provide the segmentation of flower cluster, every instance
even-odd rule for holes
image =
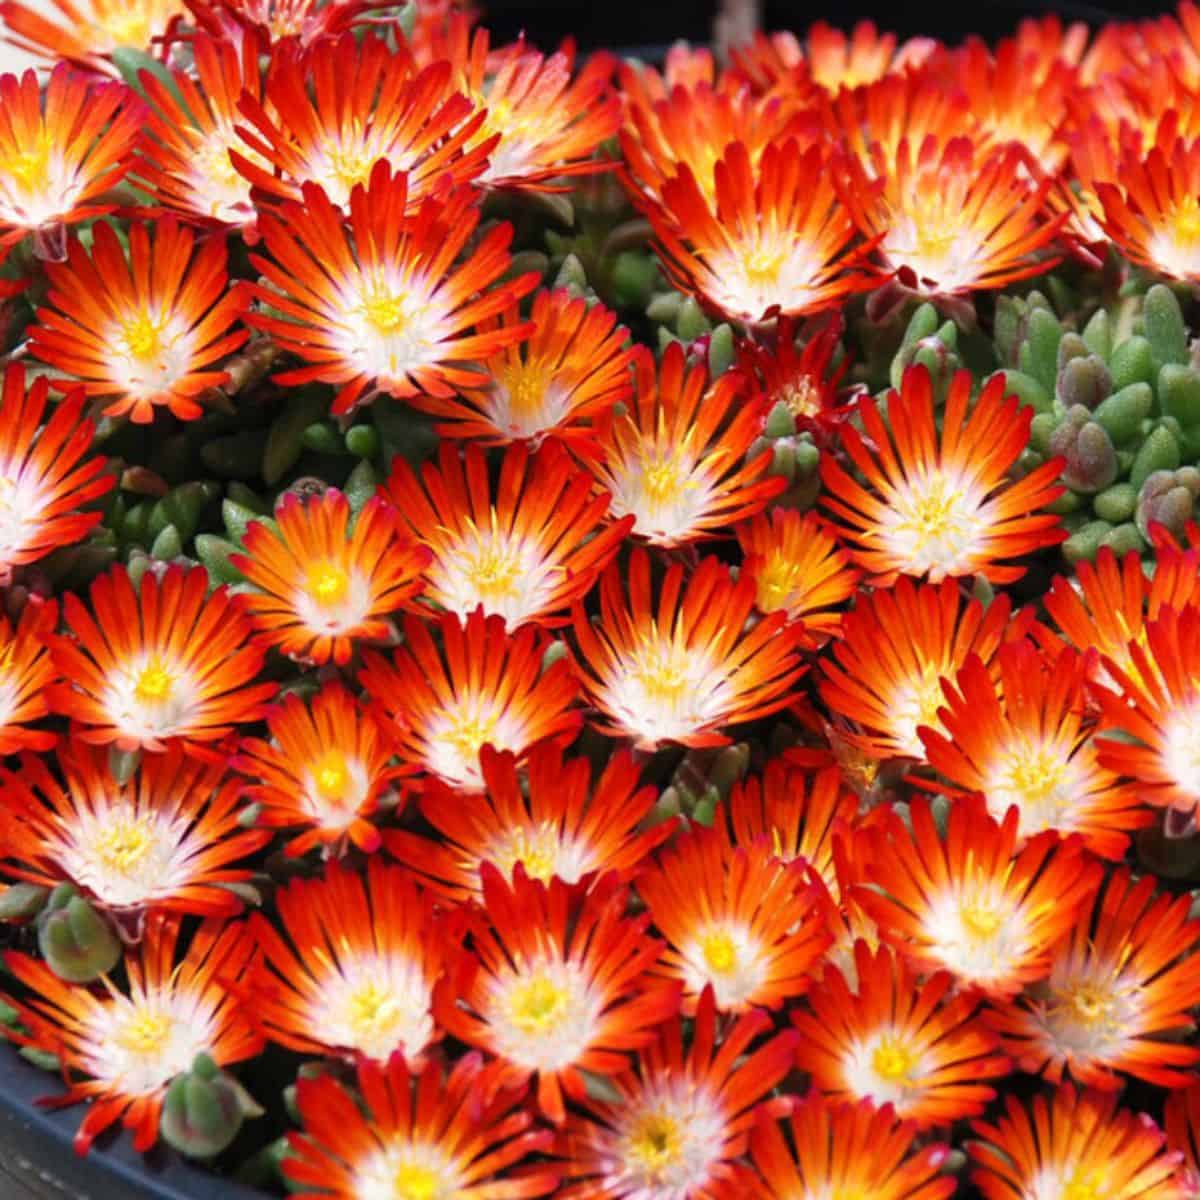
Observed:
[[[806,36],[756,34],[722,55],[677,44],[658,65],[494,43],[467,7],[443,0],[55,0],[53,16],[3,0],[7,34],[46,64],[0,83],[0,1038],[44,1068],[49,1103],[82,1105],[76,1149],[128,1129],[138,1152],[161,1143],[272,1193],[349,1200],[572,1200],[1033,1200],[1184,1200],[1200,1193],[1200,924],[1189,889],[1200,883],[1200,309],[1200,8],[1091,33],[1046,18],[989,48],[815,25]]]

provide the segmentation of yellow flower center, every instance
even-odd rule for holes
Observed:
[[[645,1114],[635,1125],[628,1139],[628,1154],[644,1172],[654,1175],[679,1162],[683,1151],[684,1136],[680,1124],[675,1118],[659,1112]]]
[[[364,127],[360,121],[354,120],[346,132],[345,141],[326,144],[324,148],[330,174],[349,192],[358,184],[366,182],[376,161],[381,157],[377,150],[363,141]]]
[[[872,1055],[872,1068],[878,1077],[890,1083],[906,1082],[910,1080],[918,1057],[897,1038],[888,1036],[882,1039]]]
[[[220,137],[212,137],[196,148],[196,159],[203,175],[227,188],[239,183],[242,179],[230,158],[230,142]],[[250,147],[238,144],[237,148],[248,157],[256,157]],[[250,189],[247,181],[245,188]]]
[[[970,900],[964,900],[960,906],[960,914],[963,925],[972,936],[979,940],[985,940],[993,936],[1002,925],[1003,915],[982,897]]]
[[[1061,1193],[1061,1200],[1102,1200],[1112,1194],[1107,1179],[1108,1172],[1102,1167],[1079,1167],[1065,1184]]]
[[[647,451],[643,454],[642,471],[642,483],[645,493],[653,502],[660,503],[670,498],[681,488],[681,473],[678,462],[664,454],[660,457],[652,452]]]
[[[907,516],[901,527],[913,531],[922,542],[958,532],[962,524],[961,506],[964,493],[950,487],[944,477],[938,476],[931,480],[925,492],[914,497]]]
[[[115,1039],[122,1048],[133,1053],[148,1054],[160,1048],[171,1031],[172,1021],[170,1017],[163,1013],[143,1009],[137,1013],[116,1032]]]
[[[545,1033],[554,1027],[566,1012],[569,998],[566,990],[544,974],[537,974],[514,989],[509,1003],[511,1023],[526,1034]]]
[[[149,313],[142,313],[123,322],[121,329],[121,335],[127,353],[130,357],[143,362],[159,357],[164,347],[162,335],[165,325],[165,320],[152,318]]]
[[[348,1023],[360,1043],[369,1042],[379,1038],[392,1028],[403,1015],[400,1005],[392,993],[373,982],[368,982],[349,998]]]
[[[345,599],[350,583],[350,576],[343,567],[335,563],[324,563],[311,568],[308,574],[307,585],[309,593],[318,604],[325,606],[335,605]]]
[[[512,596],[517,590],[517,582],[522,572],[520,559],[514,548],[493,528],[492,536],[479,536],[465,568],[468,579],[482,598],[498,599]]]
[[[821,390],[807,375],[786,385],[780,390],[780,396],[794,417],[801,418],[818,416],[821,410]]]
[[[1174,222],[1174,235],[1177,243],[1183,243],[1194,244],[1200,241],[1200,201],[1190,197],[1175,213]]]
[[[705,962],[712,971],[725,975],[736,967],[738,958],[736,946],[731,936],[726,931],[716,931],[706,936],[701,947]]]
[[[492,740],[498,723],[495,717],[466,713],[458,718],[446,735],[447,739],[464,758],[473,760],[478,754],[483,745]]]
[[[528,876],[546,883],[555,875],[558,863],[559,841],[555,828],[550,822],[544,822],[536,828],[519,828],[506,833],[488,857],[503,874],[510,877],[516,864],[520,862]]]
[[[327,752],[319,761],[313,771],[313,777],[317,790],[323,799],[330,801],[340,801],[344,799],[350,782],[350,773],[345,756],[339,751],[335,749]]]
[[[100,860],[110,869],[127,874],[146,856],[155,843],[154,830],[147,819],[127,819],[116,818],[98,837],[95,844],[95,851]]]
[[[744,273],[749,282],[758,286],[771,286],[777,282],[785,259],[785,253],[779,248],[771,248],[761,247],[748,255],[742,260]]]
[[[517,361],[506,367],[501,378],[502,385],[508,396],[510,411],[522,417],[530,417],[540,412],[547,387],[546,373],[541,363]]]
[[[361,307],[362,315],[380,334],[393,335],[399,333],[407,323],[406,306],[406,296],[392,292],[382,287],[376,287],[364,297]]]
[[[144,703],[161,704],[170,701],[176,681],[174,675],[161,660],[155,659],[146,665],[139,674],[134,690],[136,698]]]
[[[143,50],[148,47],[153,34],[147,4],[128,2],[112,6],[108,12],[101,14],[94,28],[101,32],[113,48],[130,47]],[[93,37],[93,41],[100,45],[103,39]]]
[[[1061,783],[1066,773],[1066,765],[1060,753],[1043,748],[1023,747],[1019,754],[1014,754],[1010,760],[1006,781],[1012,790],[1031,802],[1042,801],[1049,797]]]
[[[0,160],[0,174],[19,183],[27,191],[36,191],[45,184],[53,144],[47,131],[43,128],[32,143],[27,143],[16,153],[10,157]]]
[[[633,673],[649,697],[655,700],[671,702],[677,701],[689,684],[686,656],[682,649],[675,646],[650,645],[646,647],[636,664]]]
[[[442,1182],[439,1174],[427,1166],[414,1164],[403,1164],[397,1169],[393,1181],[393,1193],[395,1200],[435,1200],[442,1188]]]
[[[799,566],[781,554],[772,554],[767,558],[758,578],[758,605],[763,612],[773,612],[784,607],[796,588],[799,575]]]
[[[1115,1003],[1111,990],[1092,984],[1082,983],[1066,989],[1059,995],[1057,1007],[1061,1009],[1067,1009],[1077,1022],[1090,1029],[1109,1028],[1115,1026],[1114,1015]]]

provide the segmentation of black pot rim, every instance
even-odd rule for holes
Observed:
[[[6,1197],[5,1171],[28,1189],[32,1198],[70,1197],[74,1200],[262,1200],[267,1193],[245,1187],[226,1176],[203,1170],[161,1146],[144,1156],[134,1151],[129,1133],[121,1129],[115,1137],[104,1136],[84,1157],[75,1153],[73,1139],[84,1112],[83,1104],[63,1109],[37,1108],[37,1100],[62,1094],[62,1085],[54,1076],[25,1061],[11,1046],[0,1046],[0,1189]]]

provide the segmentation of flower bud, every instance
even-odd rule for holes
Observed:
[[[786,401],[780,400],[773,405],[766,419],[763,432],[767,438],[775,439],[794,435],[796,431],[796,424],[794,414]]]
[[[1111,392],[1111,377],[1106,364],[1098,357],[1091,354],[1073,357],[1059,370],[1057,381],[1057,394],[1062,403],[1069,408],[1075,405],[1081,405],[1090,410],[1095,409]]]
[[[1050,453],[1066,459],[1061,478],[1072,491],[1090,494],[1103,490],[1116,480],[1118,472],[1116,453],[1111,440],[1103,427],[1090,419],[1086,408],[1078,404],[1068,412],[1067,417],[1050,438]]]
[[[1168,363],[1186,364],[1189,360],[1187,330],[1178,300],[1170,288],[1162,284],[1156,284],[1148,290],[1143,303],[1143,328],[1157,369]]]
[[[1127,339],[1115,348],[1109,360],[1109,364],[1114,390],[1119,390],[1133,383],[1145,383],[1149,385],[1155,382],[1158,373],[1155,367],[1153,353],[1147,338],[1136,335]]]
[[[1150,526],[1154,524],[1162,525],[1177,539],[1181,539],[1195,514],[1197,489],[1187,485],[1191,475],[1180,478],[1184,471],[1163,471],[1153,472],[1145,481],[1139,491],[1136,510],[1136,524],[1142,535],[1148,538]]]
[[[1067,364],[1075,358],[1086,357],[1090,352],[1082,336],[1072,330],[1062,334],[1057,350],[1056,360],[1058,369],[1060,373]]]
[[[1017,365],[1023,372],[1032,376],[1048,391],[1053,391],[1056,385],[1058,368],[1058,349],[1063,333],[1059,320],[1049,308],[1036,307],[1029,312],[1026,338],[1019,351]]]
[[[207,1054],[199,1054],[191,1069],[175,1078],[168,1087],[163,1106],[160,1129],[163,1139],[180,1153],[193,1158],[210,1158],[222,1152],[233,1142],[246,1118],[261,1115],[262,1110],[233,1078],[220,1070]]]
[[[708,364],[710,379],[716,379],[732,366],[736,356],[733,328],[726,322],[715,327],[709,339]]]
[[[683,341],[691,342],[711,331],[712,326],[694,297],[687,296],[680,306],[675,323],[675,331]]]
[[[1092,417],[1103,426],[1117,446],[1133,440],[1141,432],[1142,422],[1149,416],[1155,398],[1149,384],[1139,382],[1128,385],[1104,399],[1095,409]]]
[[[122,950],[118,937],[105,919],[69,885],[61,885],[52,894],[38,922],[38,937],[39,949],[48,966],[64,981],[72,983],[88,983],[112,971],[121,958]]]

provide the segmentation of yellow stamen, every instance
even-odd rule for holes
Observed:
[[[648,644],[644,649],[633,669],[633,673],[649,697],[658,701],[677,702],[689,684],[686,655],[682,649],[673,645]]]
[[[1003,916],[994,906],[981,898],[970,900],[964,900],[960,906],[961,919],[968,932],[978,940],[985,940],[993,936],[1003,924]]]
[[[327,752],[321,759],[313,770],[313,776],[316,787],[322,798],[328,801],[340,801],[344,799],[350,780],[350,773],[345,756],[339,751],[335,749]]]
[[[162,334],[166,321],[153,319],[149,313],[144,312],[123,322],[121,326],[121,336],[127,353],[130,357],[143,362],[159,357],[164,349]]]
[[[545,1033],[554,1027],[565,1013],[569,998],[565,989],[543,974],[536,974],[515,989],[509,1003],[509,1018],[518,1029],[527,1034]]]
[[[1066,773],[1066,764],[1060,752],[1053,752],[1045,748],[1022,747],[1021,751],[1010,759],[1005,781],[1011,789],[1031,803],[1045,800],[1059,787]]]
[[[170,700],[175,684],[175,676],[160,659],[155,659],[146,665],[139,675],[134,688],[135,696],[142,702],[160,704]]]
[[[765,612],[774,612],[784,607],[798,586],[800,569],[797,563],[780,554],[772,554],[767,559],[758,577],[758,606]]]
[[[32,143],[26,144],[12,157],[0,161],[0,174],[10,180],[16,181],[28,192],[35,192],[45,185],[48,168],[53,145],[49,135],[45,130],[41,130]]]
[[[964,522],[961,508],[964,496],[961,490],[950,487],[944,476],[937,476],[928,481],[928,488],[923,494],[915,496],[906,518],[899,527],[916,533],[920,543],[949,534],[961,534]]]
[[[545,822],[536,829],[520,828],[510,831],[503,835],[495,850],[487,856],[503,874],[510,877],[516,864],[520,862],[529,877],[547,882],[555,875],[558,861],[559,840],[554,827],[550,822]]]
[[[497,723],[496,717],[468,713],[460,716],[446,735],[447,739],[465,758],[474,760],[483,746],[493,739]]]
[[[726,931],[717,931],[706,936],[703,942],[703,955],[706,963],[711,970],[719,974],[727,974],[736,967],[738,958],[736,946],[731,936]]]
[[[524,362],[517,360],[503,370],[500,381],[507,395],[511,412],[522,417],[529,417],[541,412],[547,384],[546,371],[539,362]]]
[[[1107,1169],[1099,1167],[1079,1167],[1065,1184],[1061,1193],[1061,1200],[1100,1200],[1113,1194],[1111,1190]]]
[[[95,29],[105,36],[90,39],[99,46],[106,42],[115,48],[128,47],[140,50],[147,49],[153,33],[148,15],[141,5],[134,3],[115,5],[96,22]]]
[[[642,453],[642,486],[647,496],[656,503],[660,503],[672,497],[681,487],[681,472],[677,461],[666,452],[659,456],[648,450]]]
[[[820,387],[808,376],[804,376],[784,386],[780,392],[780,397],[786,404],[792,415],[797,418],[814,417],[820,414],[822,393]]]
[[[355,186],[368,180],[371,169],[380,156],[376,148],[364,143],[364,128],[361,121],[354,120],[344,132],[344,140],[336,143],[330,142],[323,147],[329,166],[329,173],[348,191],[352,190]]]
[[[681,1157],[684,1139],[679,1122],[674,1118],[663,1113],[649,1113],[638,1121],[631,1132],[628,1143],[628,1153],[642,1170],[654,1175],[677,1163]]]
[[[770,286],[777,282],[786,257],[784,251],[777,247],[773,248],[761,247],[745,257],[743,261],[743,268],[747,281],[760,286]]]
[[[1176,212],[1174,218],[1174,240],[1178,243],[1194,244],[1200,241],[1200,202],[1193,198],[1189,198]]]
[[[310,569],[307,580],[307,586],[309,593],[318,604],[327,606],[339,603],[345,598],[350,582],[350,576],[343,567],[335,563],[324,563]]]
[[[393,1192],[394,1200],[432,1200],[440,1194],[442,1187],[442,1181],[437,1172],[421,1164],[402,1164],[396,1171],[393,1181]]]
[[[898,1039],[894,1037],[884,1037],[872,1054],[872,1067],[876,1075],[887,1082],[896,1083],[910,1081],[916,1062],[916,1055]]]
[[[117,817],[97,838],[94,846],[96,854],[109,869],[128,874],[147,854],[154,845],[156,840],[150,822],[146,819],[124,819]]]
[[[148,1054],[160,1048],[170,1032],[173,1022],[168,1015],[158,1012],[142,1010],[116,1032],[115,1041],[125,1050],[140,1054]]]
[[[379,1038],[394,1026],[402,1014],[401,1008],[393,994],[373,982],[369,982],[350,997],[348,1022],[360,1043]]]
[[[494,600],[513,596],[518,590],[518,581],[522,574],[522,564],[517,550],[500,531],[494,510],[491,515],[491,530],[486,534],[473,527],[474,536],[469,539],[464,550],[467,560],[464,564],[464,572],[481,598]]]
[[[373,289],[365,295],[361,307],[362,316],[381,334],[392,335],[399,333],[407,323],[406,306],[407,297],[380,286]]]

